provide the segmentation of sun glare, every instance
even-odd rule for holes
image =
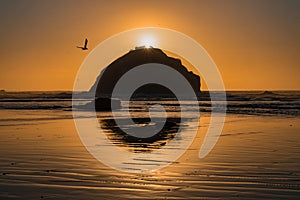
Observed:
[[[143,46],[145,46],[145,48],[148,48],[156,46],[156,44],[155,46],[156,41],[154,37],[149,35],[147,35],[143,36],[140,40],[140,44]]]

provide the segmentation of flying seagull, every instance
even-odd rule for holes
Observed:
[[[77,46],[77,48],[81,48],[83,50],[88,50],[87,46],[88,40],[86,37],[84,44],[84,46],[83,47]]]

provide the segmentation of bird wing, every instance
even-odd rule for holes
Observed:
[[[84,48],[87,48],[88,40],[86,37],[85,41]]]

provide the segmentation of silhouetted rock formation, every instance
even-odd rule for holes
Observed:
[[[117,109],[121,108],[121,102],[118,100],[113,100],[109,98],[96,98],[95,100],[84,105],[78,106],[77,107],[77,108],[87,110],[93,110],[94,107],[96,111],[112,111],[111,104],[113,104],[115,109]]]
[[[157,63],[166,65],[176,70],[184,76],[189,82],[193,88],[196,94],[200,94],[200,77],[192,72],[188,71],[186,67],[182,65],[180,59],[176,59],[172,57],[168,57],[161,49],[155,48],[136,48],[135,50],[131,50],[126,54],[113,62],[103,70],[97,79],[98,81],[98,86],[96,81],[91,88],[89,92],[97,97],[106,97],[110,98],[112,93],[113,89],[120,78],[127,72],[133,68],[140,65],[150,63]],[[147,94],[153,96],[158,96],[165,97],[168,95],[174,96],[174,94],[170,94],[170,90],[165,87],[161,86],[157,84],[148,84],[141,87],[134,93],[142,94],[140,95]]]

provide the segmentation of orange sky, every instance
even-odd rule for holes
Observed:
[[[283,0],[279,1],[260,0],[238,1],[215,1],[130,1],[125,3],[119,1],[13,1],[0,1],[0,42],[2,46],[0,50],[0,64],[1,68],[0,79],[0,89],[11,90],[72,90],[74,80],[81,63],[87,54],[75,47],[82,44],[85,37],[89,38],[89,48],[91,49],[110,36],[125,30],[147,26],[162,27],[177,30],[197,40],[209,53],[219,68],[227,90],[270,90],[299,89],[300,59],[299,55],[300,45],[300,1]]]

